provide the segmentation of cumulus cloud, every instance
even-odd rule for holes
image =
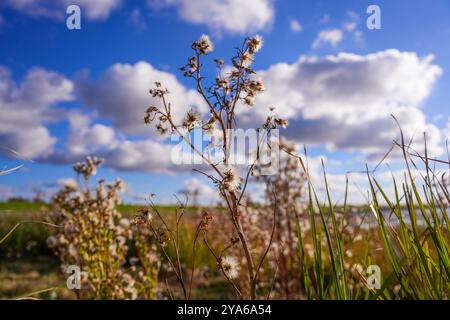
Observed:
[[[72,100],[73,83],[60,74],[39,68],[30,69],[19,84],[14,81],[11,74],[8,69],[0,66],[0,145],[4,148],[12,149],[25,157],[30,158],[43,156],[49,153],[56,140],[50,133],[44,124],[47,122],[55,120],[61,116],[61,112],[51,107],[59,102]]]
[[[215,31],[226,31],[232,33],[238,33],[242,34],[265,29],[270,26],[274,19],[274,9],[273,0],[248,0],[244,1],[240,0],[149,0],[148,3],[152,9],[156,9],[168,6],[174,7],[181,19],[191,23],[205,25]]]
[[[96,81],[91,81],[85,73],[79,75],[75,81],[77,96],[88,106],[98,111],[99,116],[112,120],[114,127],[130,134],[142,134],[150,132],[149,127],[144,125],[143,117],[147,107],[153,104],[159,106],[160,102],[158,98],[152,98],[149,94],[149,89],[154,87],[154,81],[160,81],[169,91],[169,98],[172,108],[172,113],[176,121],[182,119],[189,108],[196,108],[200,111],[205,110],[206,106],[196,91],[185,88],[174,75],[168,72],[158,70],[148,63],[142,61],[135,64],[116,64],[112,66]]]
[[[121,171],[150,172],[172,174],[176,172],[191,170],[195,166],[203,169],[205,165],[198,156],[194,156],[190,148],[186,147],[184,143],[172,144],[153,137],[147,138],[133,139],[110,126],[94,122],[94,118],[90,115],[83,114],[80,110],[74,110],[69,113],[68,118],[70,129],[65,144],[38,160],[55,164],[72,164],[82,160],[89,155],[95,155],[105,159],[105,165],[110,168]]]
[[[312,48],[316,49],[320,47],[325,44],[329,44],[333,47],[337,46],[343,39],[343,32],[339,29],[326,29],[328,30],[324,30],[320,31],[313,43]]]
[[[207,183],[197,178],[192,178],[184,181],[184,188],[179,192],[188,197],[190,205],[194,204],[211,205],[216,203],[220,201],[217,190],[215,190]]]
[[[6,0],[0,7],[2,6],[13,9],[33,17],[45,17],[57,19],[62,19],[67,16],[66,13],[66,8],[71,5],[76,5],[80,6],[82,15],[91,20],[101,20],[107,18],[113,10],[117,9],[123,0],[104,0],[100,1],[84,0],[61,0],[57,1],[53,0]]]
[[[115,147],[115,132],[111,127],[101,124],[91,124],[92,119],[89,117],[76,111],[69,114],[70,134],[68,140],[68,144],[69,150],[72,154],[76,155],[92,153],[98,150],[99,147],[103,147],[110,149]],[[91,149],[93,147],[96,149]]]
[[[257,73],[264,81],[268,92],[258,97],[256,108],[239,108],[239,125],[245,127],[256,127],[263,123],[267,114],[267,107],[275,106],[278,115],[289,120],[290,125],[282,134],[299,142],[317,145],[324,145],[330,150],[360,151],[369,159],[378,160],[398,137],[399,131],[391,115],[395,115],[407,137],[416,136],[414,147],[422,151],[422,133],[427,132],[429,152],[438,155],[441,151],[441,131],[434,125],[429,123],[420,107],[430,94],[436,80],[442,71],[433,61],[433,55],[419,57],[416,53],[386,50],[374,54],[360,55],[345,53],[321,58],[301,56],[294,64],[279,63]],[[151,133],[142,120],[143,111],[149,104],[156,103],[147,93],[154,81],[159,80],[172,92],[170,97],[175,116],[183,117],[187,105],[201,105],[200,99],[193,90],[189,90],[182,86],[172,74],[157,70],[144,61],[133,65],[117,64],[108,69],[97,81],[91,81],[85,76],[80,76],[76,81],[77,93],[81,100],[96,110],[101,118],[112,119],[112,127],[94,123],[80,115],[72,114],[70,120],[73,134],[69,140],[70,155],[96,153],[108,159],[108,165],[119,170],[165,172],[185,170],[188,166],[180,166],[169,159],[173,149]],[[131,139],[119,133],[139,134],[149,132],[149,138]],[[180,157],[190,156],[180,151]],[[163,154],[167,157],[154,157]],[[66,154],[59,156],[65,159]]]
[[[257,73],[264,81],[267,91],[257,99],[256,109],[241,108],[241,125],[255,127],[264,121],[267,111],[267,107],[276,106],[277,113],[291,122],[285,133],[289,138],[306,143],[325,144],[329,149],[356,150],[364,152],[369,157],[377,157],[387,149],[398,135],[398,129],[390,114],[397,116],[405,134],[409,137],[416,135],[418,144],[422,135],[426,130],[430,152],[440,153],[440,133],[437,127],[427,122],[425,115],[420,108],[424,101],[430,94],[436,80],[442,72],[441,68],[433,63],[433,55],[421,57],[412,52],[402,52],[393,49],[367,55],[360,55],[345,53],[322,58],[301,56],[294,64],[279,63]]]
[[[160,81],[169,89],[173,115],[180,120],[189,107],[196,107],[203,111],[207,109],[196,92],[185,87],[170,73],[158,70],[146,62],[139,62],[135,64],[115,64],[108,69],[96,80],[89,79],[87,74],[79,74],[73,83],[62,75],[42,69],[31,69],[18,85],[6,68],[0,68],[0,139],[2,146],[11,148],[26,156],[54,163],[73,163],[90,154],[96,154],[107,159],[106,165],[117,170],[171,173],[193,167],[188,165],[179,165],[171,158],[174,148],[162,140],[143,123],[143,114],[148,105],[160,103],[148,94],[148,89],[153,86],[154,81]],[[290,125],[282,134],[298,142],[317,145],[324,145],[330,150],[361,151],[369,159],[379,159],[398,136],[398,129],[390,115],[395,114],[407,137],[417,136],[415,147],[422,151],[421,132],[427,132],[429,152],[437,154],[442,151],[442,132],[434,125],[428,122],[421,107],[442,71],[433,61],[433,55],[421,57],[412,52],[402,52],[393,49],[366,55],[346,53],[319,58],[302,56],[293,64],[279,63],[257,72],[265,84],[267,92],[258,97],[256,108],[239,107],[238,125],[244,127],[259,127],[265,120],[268,107],[275,106],[278,115],[289,120]],[[69,120],[70,130],[64,146],[52,151],[56,140],[45,126],[49,122],[63,119],[62,115]],[[74,96],[94,111],[89,116],[80,111],[69,111],[51,107],[59,102],[72,100]],[[178,158],[190,157],[189,153],[182,149]]]
[[[125,171],[142,171],[162,173],[173,173],[174,170],[178,169],[171,161],[169,156],[172,150],[170,145],[164,144],[151,140],[142,140],[134,141],[126,140],[117,145],[117,147],[104,154],[105,159],[107,159],[107,165],[115,169]]]

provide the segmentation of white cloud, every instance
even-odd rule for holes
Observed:
[[[151,8],[156,9],[167,6],[174,6],[181,19],[191,23],[205,25],[215,31],[226,31],[232,33],[238,33],[242,34],[266,29],[270,26],[274,19],[274,9],[273,0],[248,0],[244,1],[240,0],[149,0],[148,3]]]
[[[173,148],[169,145],[150,140],[139,140],[135,141],[125,140],[118,143],[116,147],[102,155],[107,160],[105,164],[110,167],[118,170],[129,171],[138,171],[162,173],[167,173],[171,174],[175,171],[184,169],[184,167],[174,165],[171,161],[170,155]]]
[[[103,0],[99,1],[85,0],[57,0],[59,1],[51,0],[6,0],[3,6],[8,7],[23,13],[32,17],[47,17],[57,19],[62,19],[67,16],[66,13],[66,8],[70,5],[80,5],[82,17],[86,17],[91,20],[100,20],[105,19],[110,15],[112,11],[118,8],[123,0]]]
[[[75,4],[79,5],[82,11],[86,14],[87,18],[94,20],[99,19],[104,19],[108,17],[111,13],[111,12],[119,7],[122,1],[123,0],[104,0],[100,1],[84,0],[64,0],[65,6],[72,5],[70,4]]]
[[[72,100],[73,83],[61,75],[57,73],[38,68],[30,69],[22,80],[20,84],[15,83],[8,69],[0,67],[0,143],[2,147],[12,149],[25,157],[30,158],[47,155],[56,141],[44,125],[45,122],[57,120],[61,114],[60,110],[50,108],[55,104],[59,102]]]
[[[343,39],[343,34],[341,30],[337,29],[326,29],[328,30],[324,30],[320,31],[318,35],[314,41],[312,47],[313,48],[315,49],[320,47],[325,44],[328,44],[334,47],[338,45]]]
[[[184,188],[179,192],[188,197],[189,204],[192,205],[193,203],[198,204],[207,205],[211,205],[216,203],[220,201],[220,197],[218,195],[218,191],[213,188],[207,183],[197,178],[192,178],[184,181]]]
[[[95,124],[91,126],[91,120],[89,117],[78,112],[73,112],[69,115],[70,131],[70,135],[68,139],[68,146],[71,153],[75,155],[86,154],[91,153],[99,148],[103,147],[108,149],[115,148],[115,131],[111,127],[101,124]],[[90,149],[91,145],[96,149]]]
[[[402,52],[393,49],[367,55],[360,55],[345,53],[322,58],[301,56],[294,64],[280,63],[276,64],[263,71],[257,71],[264,81],[267,92],[258,97],[256,108],[251,109],[243,107],[240,111],[240,125],[256,127],[265,120],[268,106],[275,106],[278,114],[291,122],[285,133],[289,138],[312,144],[325,144],[329,149],[352,150],[363,151],[369,158],[381,156],[398,136],[398,129],[390,115],[394,114],[398,119],[407,137],[415,136],[419,147],[422,134],[426,130],[430,151],[438,154],[441,150],[439,145],[441,140],[439,129],[428,122],[420,107],[431,92],[437,78],[442,72],[441,68],[433,64],[433,55],[421,57],[412,52]]]
[[[182,119],[189,108],[196,107],[200,110],[204,110],[205,105],[196,91],[185,88],[174,75],[168,72],[158,70],[148,63],[142,61],[133,65],[129,64],[115,64],[105,71],[98,81],[90,81],[85,74],[79,75],[75,81],[77,96],[87,105],[98,111],[99,116],[112,120],[114,128],[130,134],[143,134],[152,132],[149,127],[145,125],[143,119],[146,109],[152,104],[160,106],[159,99],[150,97],[149,90],[155,86],[154,81],[160,81],[170,92],[168,97],[171,103],[173,116],[176,121]]]
[[[321,58],[301,56],[294,64],[279,63],[257,73],[264,80],[267,92],[258,97],[256,108],[243,107],[239,111],[238,124],[245,127],[255,127],[263,124],[268,106],[276,106],[277,113],[290,121],[290,126],[282,133],[299,142],[311,144],[323,144],[330,150],[358,151],[373,159],[381,156],[398,136],[398,129],[389,114],[396,115],[407,137],[414,135],[420,139],[423,131],[427,131],[429,152],[437,154],[442,151],[440,145],[442,132],[434,125],[429,123],[420,107],[430,94],[436,80],[443,70],[433,64],[433,56],[419,57],[416,53],[388,50],[366,55],[345,53]],[[189,106],[198,106],[202,111],[206,108],[194,90],[187,89],[170,73],[156,69],[146,62],[139,62],[135,64],[116,64],[107,69],[98,80],[92,81],[84,75],[78,76],[75,83],[77,98],[94,109],[94,113],[88,116],[79,111],[68,112],[51,107],[59,102],[73,99],[73,83],[59,74],[41,69],[31,69],[18,85],[14,81],[6,68],[0,69],[0,140],[3,146],[14,149],[26,156],[54,163],[70,163],[80,160],[88,154],[96,154],[107,159],[106,165],[117,170],[170,173],[190,169],[190,165],[180,166],[171,161],[172,146],[164,143],[143,121],[143,114],[148,105],[160,103],[147,93],[155,81],[161,81],[169,90],[174,116],[180,120]],[[62,120],[62,114],[69,120],[70,130],[64,147],[52,152],[56,140],[44,125],[50,121]],[[422,145],[419,141],[414,145],[421,150]],[[181,158],[187,156],[180,151]]]
[[[255,127],[264,122],[268,106],[276,106],[277,113],[291,122],[283,134],[303,143],[324,145],[330,150],[360,151],[370,159],[378,160],[398,136],[398,129],[390,114],[396,115],[407,137],[416,136],[415,147],[422,149],[422,132],[427,131],[429,152],[437,154],[442,151],[440,146],[441,134],[438,128],[428,122],[420,107],[429,95],[436,80],[443,70],[432,63],[433,56],[419,57],[416,53],[388,50],[364,56],[347,53],[322,58],[301,56],[294,64],[279,63],[257,73],[264,81],[268,92],[257,98],[257,108],[241,107],[238,118],[239,124],[245,127]],[[81,98],[96,109],[103,118],[111,118],[115,130],[130,133],[148,132],[149,128],[143,125],[142,116],[145,106],[153,102],[147,92],[154,80],[160,80],[172,92],[171,99],[177,114],[183,115],[189,101],[198,102],[198,96],[186,89],[169,73],[157,70],[144,61],[133,65],[116,64],[106,71],[98,82],[88,83],[85,78],[78,79],[77,84]],[[112,129],[102,125],[95,127],[81,117],[79,127],[72,121],[73,131],[80,134],[72,139],[72,153],[94,151],[108,159],[108,166],[121,170],[168,172],[184,170],[188,167],[174,164],[169,158],[173,148],[152,135],[152,139],[132,140],[113,133]],[[154,157],[161,154],[166,157]]]
[[[300,32],[304,29],[303,28],[299,21],[295,19],[290,19],[290,30],[293,32]]]
[[[133,139],[128,137],[112,127],[98,123],[93,123],[93,118],[83,113],[79,110],[70,111],[68,118],[70,126],[70,131],[64,146],[53,151],[39,160],[56,164],[72,164],[83,159],[89,155],[95,155],[105,159],[105,165],[110,168],[122,171],[128,171],[149,172],[171,174],[178,172],[191,170],[194,165],[191,163],[192,152],[190,148],[180,149],[155,137],[143,139]],[[195,166],[199,168],[204,168],[200,158],[196,156]]]

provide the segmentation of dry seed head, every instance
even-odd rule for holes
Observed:
[[[203,34],[198,40],[194,42],[192,46],[194,50],[198,51],[199,54],[206,54],[214,50],[213,45],[213,44],[208,35]]]
[[[247,104],[249,106],[254,106],[256,101],[255,102],[255,97],[252,95],[247,95],[244,99],[245,104]]]
[[[240,55],[240,59],[242,67],[246,68],[250,66],[253,61],[254,57],[254,55],[248,52],[245,52]]]
[[[233,167],[229,167],[224,173],[223,186],[226,190],[230,191],[234,191],[239,189],[241,185],[242,181],[241,177],[239,176],[239,172],[237,168]]]
[[[249,52],[252,54],[254,54],[256,53],[262,48],[263,44],[263,40],[261,36],[257,35],[255,37],[251,38],[248,39]]]
[[[238,261],[235,257],[231,256],[227,256],[220,258],[220,266],[223,271],[230,279],[234,279],[238,277],[239,276],[240,266]]]
[[[153,97],[157,97],[161,98],[170,91],[164,88],[160,82],[155,82],[155,88],[149,90],[149,92],[152,96]]]
[[[275,120],[274,120],[277,125],[282,127],[285,128],[287,127],[288,123],[288,121],[284,119],[280,118],[275,118]]]
[[[201,230],[206,231],[210,230],[209,229],[210,224],[213,219],[213,216],[207,211],[206,210],[203,214],[201,224],[200,222],[200,226]]]
[[[214,59],[214,60],[216,63],[218,67],[220,67],[224,65],[224,60],[222,59]]]
[[[184,119],[182,124],[184,128],[190,131],[196,127],[198,127],[200,123],[201,119],[200,115],[196,112],[191,110],[189,111],[188,111]]]

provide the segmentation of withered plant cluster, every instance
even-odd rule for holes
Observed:
[[[160,99],[159,105],[153,105],[148,108],[144,119],[147,124],[154,123],[157,130],[162,134],[175,134],[182,138],[198,156],[202,158],[209,167],[209,171],[198,171],[206,175],[216,187],[226,206],[226,216],[233,227],[229,235],[229,243],[233,246],[239,247],[244,257],[243,267],[236,257],[227,255],[227,250],[223,250],[218,254],[209,244],[207,226],[213,218],[210,213],[206,213],[198,229],[197,239],[203,239],[204,244],[208,246],[216,259],[219,267],[223,274],[232,285],[238,297],[256,299],[258,278],[265,254],[259,255],[249,245],[249,241],[242,224],[245,205],[244,202],[247,185],[257,162],[250,164],[242,175],[239,168],[230,163],[231,145],[231,130],[235,128],[237,121],[236,116],[238,108],[254,107],[257,94],[265,91],[263,81],[255,77],[255,73],[252,67],[256,54],[261,48],[263,44],[262,38],[258,36],[247,38],[241,47],[236,50],[236,55],[232,58],[230,68],[226,68],[224,60],[220,59],[214,59],[217,70],[217,76],[212,83],[207,84],[203,73],[203,60],[213,49],[213,45],[208,36],[204,35],[192,44],[193,54],[181,69],[184,76],[194,80],[198,92],[208,107],[209,112],[205,115],[200,114],[197,110],[187,109],[182,121],[177,123],[173,114],[168,89],[164,87],[162,83],[156,82],[154,88],[149,91],[152,96]],[[213,163],[203,150],[200,150],[192,144],[189,134],[193,129],[200,129],[214,138],[214,145],[222,149],[223,157],[219,163]],[[266,122],[260,127],[269,131],[278,127],[287,125],[286,121],[273,115],[269,115]],[[239,286],[235,281],[239,274],[241,269],[246,273],[245,279]],[[272,243],[267,243],[267,251]]]
[[[177,135],[207,165],[193,170],[209,179],[220,197],[219,205],[194,213],[183,201],[176,209],[173,217],[161,211],[150,195],[146,206],[142,207],[131,222],[123,218],[117,209],[124,182],[105,183],[101,179],[93,190],[89,180],[102,160],[92,157],[74,167],[80,181],[75,185],[67,185],[55,196],[57,233],[48,239],[48,244],[60,258],[63,269],[75,264],[83,270],[82,290],[77,291],[81,298],[124,299],[165,297],[190,299],[196,297],[195,288],[198,278],[222,276],[238,299],[398,299],[448,299],[450,264],[448,248],[448,210],[450,198],[446,180],[436,178],[429,162],[438,160],[415,154],[402,142],[402,149],[407,170],[404,181],[398,184],[394,178],[395,198],[391,200],[375,178],[367,172],[371,194],[366,207],[353,208],[347,204],[348,182],[343,204],[338,206],[333,202],[327,176],[324,171],[320,196],[313,183],[306,156],[299,156],[294,145],[284,139],[269,147],[280,150],[279,169],[276,174],[263,176],[259,155],[243,169],[232,162],[232,130],[238,127],[239,108],[254,108],[258,94],[265,90],[262,80],[256,77],[252,65],[262,45],[262,37],[248,37],[227,66],[223,59],[213,59],[218,75],[209,83],[204,75],[203,62],[214,49],[208,36],[203,35],[192,44],[193,54],[181,69],[184,76],[192,79],[207,108],[207,113],[187,107],[180,115],[180,108],[172,108],[169,89],[158,81],[149,94],[158,101],[146,110],[144,121],[163,135]],[[257,153],[264,149],[258,146],[269,142],[274,129],[287,126],[287,121],[277,116],[271,107],[266,120],[259,129],[265,130],[266,140],[258,140]],[[219,159],[211,160],[207,149],[200,149],[191,140],[193,130],[201,130],[213,139],[212,147],[222,150]],[[248,190],[253,181],[265,186],[265,203],[254,203]],[[376,286],[366,268],[375,264],[381,266],[383,277]],[[427,173],[420,186],[412,173],[421,159]],[[214,270],[204,259],[205,251],[212,258]],[[181,289],[175,294],[173,278]],[[390,223],[391,218],[397,221],[395,225]]]
[[[122,217],[121,213],[117,209],[117,205],[121,203],[120,194],[125,188],[124,182],[120,179],[109,184],[100,179],[94,189],[90,185],[90,179],[104,160],[94,157],[88,157],[85,162],[74,165],[74,169],[79,178],[78,183],[67,183],[54,197],[55,214],[52,219],[54,224],[58,226],[56,233],[47,238],[47,245],[60,257],[62,270],[66,271],[69,266],[77,266],[81,272],[81,287],[75,290],[79,298],[88,299],[133,299],[142,298],[151,299],[155,297],[157,280],[160,265],[160,261],[155,247],[152,243],[151,236],[147,231],[137,227],[133,227],[128,219]],[[133,246],[135,256],[131,256],[130,246]]]

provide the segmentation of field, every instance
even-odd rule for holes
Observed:
[[[74,177],[58,181],[58,188],[46,202],[11,201],[0,204],[0,297],[10,299],[132,299],[153,300],[157,299],[324,300],[351,300],[448,299],[450,291],[449,217],[450,196],[448,175],[450,154],[447,147],[448,159],[438,159],[429,154],[426,133],[423,145],[414,144],[412,138],[405,136],[400,120],[393,116],[391,120],[396,126],[397,136],[389,150],[373,170],[359,171],[359,179],[368,187],[363,191],[365,203],[357,205],[349,201],[356,191],[349,187],[348,175],[340,197],[333,193],[336,182],[327,172],[324,158],[309,158],[307,149],[278,135],[279,130],[288,127],[288,121],[269,108],[265,120],[259,127],[245,131],[237,127],[240,109],[253,110],[255,97],[266,90],[263,81],[255,76],[252,64],[263,43],[262,36],[247,37],[231,59],[230,71],[222,59],[214,59],[217,75],[213,80],[203,76],[204,61],[214,46],[208,35],[203,35],[191,44],[192,54],[180,69],[183,76],[194,83],[196,94],[206,108],[203,112],[191,109],[180,110],[171,103],[171,92],[159,79],[148,92],[154,103],[142,112],[142,125],[150,126],[151,135],[161,135],[160,141],[168,141],[168,135],[175,136],[185,149],[178,149],[168,144],[161,148],[161,154],[173,147],[170,158],[161,158],[164,165],[178,173],[187,158],[191,170],[206,180],[208,185],[189,193],[182,190],[175,197],[176,205],[161,207],[153,193],[147,196],[143,205],[122,204],[127,185],[120,177],[111,182],[102,179],[102,167],[109,160],[91,154],[73,165]],[[390,178],[382,180],[376,169],[387,160],[395,162],[397,173],[386,171]],[[144,154],[153,162],[156,155],[135,149],[130,158],[121,162],[124,166]],[[20,167],[0,171],[0,176],[20,174]],[[123,151],[134,142],[109,141]],[[198,132],[212,139],[198,144],[194,136]],[[242,142],[244,148],[235,154],[235,140]],[[250,187],[259,189],[260,200],[255,200]],[[90,149],[76,145],[76,152]],[[205,206],[207,198],[217,199]],[[269,152],[270,163],[263,161]],[[105,158],[111,155],[103,149]],[[241,157],[248,162],[239,163]]]
[[[50,206],[45,203],[37,203],[25,201],[0,202],[0,237],[4,236],[5,231],[10,229],[18,223],[22,223],[14,232],[0,247],[0,299],[17,299],[25,297],[33,297],[43,299],[77,299],[73,291],[66,289],[66,275],[61,271],[58,259],[47,246],[47,239],[52,232],[52,228],[34,221],[46,221],[50,215]],[[223,299],[232,298],[226,290],[227,282],[218,277],[207,283],[201,284],[198,288],[197,299]],[[135,205],[123,205],[118,208],[127,217],[132,218],[140,207]],[[204,265],[214,265],[212,258],[205,254]],[[158,208],[162,212],[169,213],[174,207],[167,206]],[[182,257],[187,257],[190,252],[183,252]],[[185,251],[190,250],[186,247]]]
[[[375,298],[391,299],[406,298],[447,298],[449,284],[442,255],[447,254],[449,237],[446,221],[446,207],[439,213],[440,217],[428,206],[409,208],[402,206],[396,207],[391,203],[392,211],[387,207],[378,207],[383,218],[378,223],[370,209],[362,207],[335,207],[324,204],[321,208],[310,205],[309,214],[303,213],[295,228],[294,235],[298,241],[293,250],[288,248],[277,257],[269,253],[261,276],[273,283],[260,285],[267,298],[309,299],[316,298],[360,299]],[[80,297],[66,286],[67,275],[62,272],[59,259],[49,247],[48,239],[55,231],[51,223],[58,209],[49,204],[24,201],[0,202],[0,228],[2,237],[10,230],[17,226],[0,245],[1,268],[0,273],[0,297],[8,299],[36,298],[43,299],[75,299]],[[160,255],[161,261],[179,261],[185,276],[189,276],[193,255],[196,262],[195,269],[200,271],[191,274],[194,284],[190,298],[197,299],[235,299],[229,280],[220,275],[216,260],[205,245],[192,245],[203,212],[211,212],[220,223],[213,223],[208,232],[213,235],[210,240],[216,251],[224,250],[224,234],[229,227],[220,216],[227,214],[223,207],[210,208],[192,207],[181,208],[184,212],[182,223],[176,228],[179,206],[155,206],[151,209],[159,215],[163,222],[175,227],[180,238],[178,246],[168,246]],[[158,276],[161,288],[157,289],[159,298],[183,298],[176,275],[170,267],[164,266]],[[433,237],[426,239],[431,223],[427,218],[443,221],[442,230],[436,229],[436,235],[442,232],[440,241],[445,245],[442,252],[434,246]],[[370,289],[365,268],[370,265],[377,265],[383,275],[377,288]],[[117,205],[122,217],[131,220],[142,211],[143,207],[134,205]],[[258,226],[255,234],[244,226],[249,235],[249,242],[256,246],[260,241],[258,233],[266,231],[264,225]],[[343,261],[346,283],[342,285],[335,283],[336,268],[340,268],[339,259]],[[435,284],[428,282],[430,293],[419,287],[425,280],[422,274],[423,268],[427,268]],[[414,236],[421,239],[419,243],[421,250],[414,249]],[[137,254],[132,244],[126,259]],[[255,206],[248,213],[264,211],[263,207]],[[424,255],[425,265],[421,265],[420,254]],[[334,250],[338,253],[334,258],[328,254]],[[436,273],[436,268],[443,268],[443,274]],[[416,212],[425,214],[422,218],[415,216]],[[333,232],[337,228],[341,231],[337,237]],[[292,264],[300,261],[301,269]],[[410,221],[402,220],[410,213]],[[388,214],[397,218],[397,222],[391,217],[387,220]],[[292,253],[298,257],[288,257]]]

